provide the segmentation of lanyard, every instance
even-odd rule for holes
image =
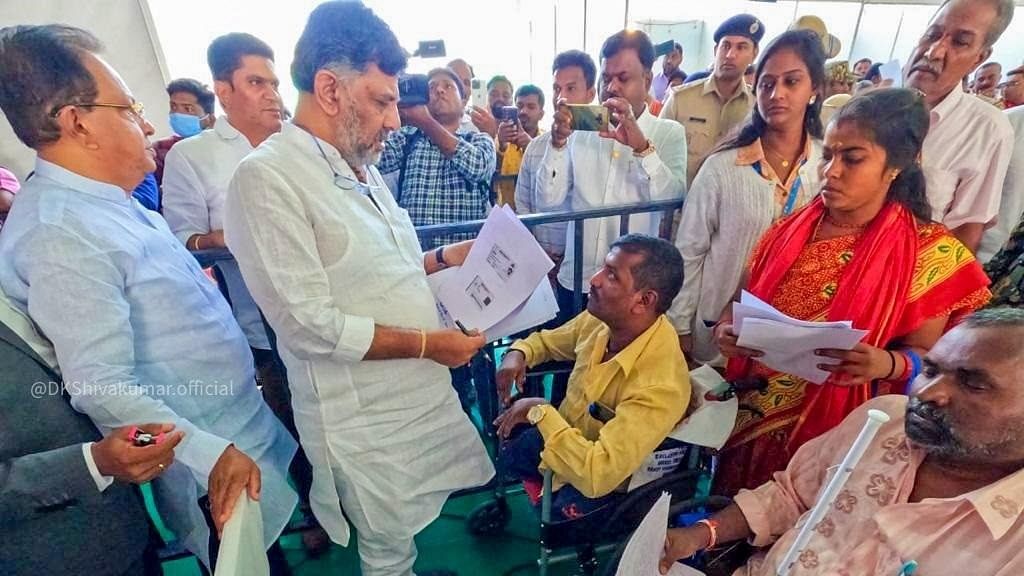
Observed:
[[[783,209],[783,216],[787,216],[792,213],[801,184],[801,176],[799,175],[799,171],[803,166],[806,160],[797,168],[798,172],[798,175],[790,188],[786,203]],[[758,173],[759,176],[764,177],[760,161],[758,161],[752,165],[754,170]]]

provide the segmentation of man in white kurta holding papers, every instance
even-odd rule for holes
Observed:
[[[494,471],[478,434],[461,409],[446,368],[465,364],[484,343],[484,336],[441,328],[425,274],[463,263],[471,243],[461,243],[422,254],[408,214],[399,208],[374,165],[388,133],[399,127],[397,74],[406,66],[406,56],[388,26],[359,2],[326,2],[313,11],[296,49],[291,76],[300,93],[294,120],[242,161],[230,186],[225,211],[225,237],[253,295],[279,338],[280,352],[288,368],[296,424],[315,473],[310,501],[316,515],[333,540],[345,545],[350,537],[346,518],[356,527],[363,576],[411,576],[416,554],[413,536],[438,516],[450,492],[488,482]]]

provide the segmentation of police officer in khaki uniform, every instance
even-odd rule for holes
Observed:
[[[755,103],[750,87],[745,84],[743,77],[744,73],[757,57],[760,41],[764,34],[764,25],[755,16],[742,14],[730,18],[721,24],[714,34],[715,48],[715,61],[713,73],[705,79],[685,84],[675,89],[663,106],[660,117],[678,121],[685,127],[688,149],[687,184],[691,183],[704,159],[709,155],[719,141],[746,118]]]

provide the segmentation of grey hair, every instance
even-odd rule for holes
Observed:
[[[987,31],[984,44],[986,48],[992,47],[999,39],[1009,26],[1013,17],[1015,5],[1015,0],[985,0],[995,8],[997,14],[996,19],[992,27]],[[936,14],[937,14],[954,0],[944,0]]]
[[[1006,328],[1024,328],[1024,309],[1009,307],[995,307],[981,310],[967,316],[961,325],[968,328],[987,328],[991,327]]]
[[[997,17],[995,23],[989,30],[986,36],[985,43],[986,47],[990,47],[994,45],[1009,26],[1013,18],[1015,8],[1015,4],[1014,0],[987,0],[993,2],[997,12]]]

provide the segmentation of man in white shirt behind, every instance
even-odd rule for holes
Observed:
[[[976,257],[983,263],[987,263],[1001,250],[1013,231],[1021,221],[1024,210],[1024,106],[1009,109],[1003,112],[1013,128],[1015,139],[1011,157],[1004,181],[998,218],[996,225],[987,230],[983,237]]]
[[[931,125],[923,146],[922,161],[927,183],[927,195],[932,207],[934,220],[942,223],[973,252],[978,250],[984,230],[993,224],[999,212],[1003,182],[1013,145],[1013,131],[1003,114],[994,106],[964,93],[960,82],[991,55],[993,45],[1010,24],[1014,9],[1014,0],[948,0],[939,9],[913,51],[904,69],[904,85],[921,91],[931,114]]]
[[[610,111],[611,122],[606,132],[574,132],[571,127],[571,115],[565,98],[558,99],[549,143],[535,175],[536,193],[556,206],[566,202],[569,209],[578,210],[625,204],[682,198],[685,193],[686,171],[686,132],[678,122],[657,118],[647,109],[646,101],[652,80],[651,68],[655,59],[653,44],[644,32],[624,29],[608,38],[602,47],[599,98]],[[587,221],[584,225],[582,279],[590,278],[602,265],[611,243],[621,235],[618,217]],[[572,247],[575,224],[568,225],[565,256],[558,275],[560,305],[565,302],[567,293],[573,291],[575,258]],[[661,215],[639,214],[630,218],[630,232],[658,236]],[[589,290],[587,282],[582,282],[582,290]]]
[[[166,156],[163,180],[163,215],[173,233],[190,250],[225,248],[223,226],[224,204],[228,186],[239,163],[268,137],[281,130],[283,109],[272,49],[261,40],[247,33],[230,33],[213,39],[206,52],[217,98],[225,114],[211,128],[176,144]],[[273,354],[260,311],[253,299],[234,260],[223,260],[216,263],[225,284],[233,313],[249,342],[263,398],[297,441],[287,382]],[[290,468],[305,509],[307,508],[311,471],[306,456],[299,450]],[[315,528],[303,532],[303,542],[310,550],[323,549],[328,543],[325,533]]]
[[[279,338],[280,353],[288,369],[295,419],[306,454],[315,467],[311,497],[314,512],[335,543],[349,542],[348,520],[356,528],[363,576],[411,576],[416,553],[413,537],[436,518],[451,491],[485,484],[495,472],[476,430],[462,411],[446,368],[465,365],[485,342],[482,335],[441,328],[425,274],[463,263],[472,241],[442,247],[423,254],[407,212],[399,208],[375,166],[388,133],[399,128],[397,75],[406,67],[406,55],[389,27],[360,2],[321,3],[312,13],[296,47],[291,76],[300,93],[293,120],[242,161],[230,185],[225,208],[225,236],[252,293]]]
[[[590,55],[579,50],[570,50],[557,55],[552,66],[553,78],[552,91],[555,101],[563,100],[566,104],[591,104],[596,96],[596,67]],[[515,205],[517,214],[528,214],[559,211],[567,209],[564,195],[557,204],[540,195],[536,185],[537,169],[550,144],[551,132],[544,132],[532,140],[524,152],[515,192]],[[558,267],[565,253],[567,223],[554,223],[533,227],[532,231],[541,246]],[[574,316],[566,310],[566,321]],[[557,267],[552,273],[558,273]]]
[[[218,100],[226,115],[214,124],[214,128],[180,142],[166,156],[163,182],[163,215],[173,233],[190,250],[225,248],[223,229],[223,207],[228,185],[239,163],[257,146],[272,134],[280,131],[282,105],[278,89],[279,80],[274,69],[274,53],[268,45],[248,33],[232,33],[216,38],[209,46],[207,56]],[[270,345],[258,310],[250,295],[234,262],[222,261],[217,264],[224,277],[234,314],[253,349],[270,352]]]

